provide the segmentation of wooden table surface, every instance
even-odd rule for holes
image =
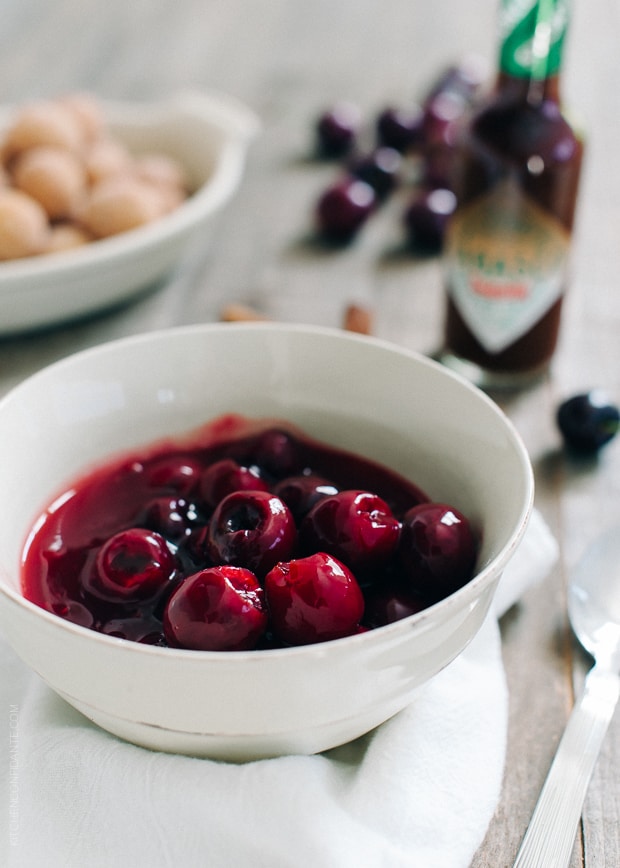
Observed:
[[[397,195],[349,248],[329,254],[308,243],[314,202],[336,170],[312,159],[312,131],[315,115],[338,98],[356,101],[370,122],[385,105],[412,103],[446,65],[474,51],[494,66],[497,1],[421,0],[227,0],[2,0],[0,7],[0,102],[13,103],[80,90],[115,99],[155,99],[188,88],[221,90],[242,99],[261,119],[262,131],[252,147],[241,188],[204,242],[166,283],[121,309],[42,333],[0,339],[0,394],[46,364],[70,353],[113,338],[170,325],[218,320],[223,306],[234,301],[252,305],[271,318],[339,326],[346,306],[355,302],[373,309],[375,334],[430,354],[440,339],[443,299],[440,262],[404,251],[401,221],[404,199]],[[620,7],[611,0],[576,1],[565,56],[564,97],[587,134],[587,156],[579,202],[571,287],[565,305],[561,342],[550,376],[533,388],[500,401],[528,446],[537,479],[536,503],[559,540],[562,557],[555,572],[503,618],[504,657],[510,691],[509,747],[502,798],[474,866],[511,866],[587,664],[571,635],[565,612],[565,573],[597,531],[614,523],[620,504],[620,437],[595,460],[576,462],[562,452],[553,416],[561,398],[598,385],[620,400],[620,241],[620,166],[617,143],[620,139]],[[615,717],[592,781],[571,866],[618,868],[620,864],[620,718]]]

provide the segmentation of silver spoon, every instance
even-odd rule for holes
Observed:
[[[579,641],[595,660],[595,664],[586,677],[583,692],[574,706],[514,864],[514,868],[566,868],[570,860],[577,828],[589,782],[620,693],[620,531],[617,527],[609,530],[589,546],[570,575],[568,594],[568,612],[572,627]]]

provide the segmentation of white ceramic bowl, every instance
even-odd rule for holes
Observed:
[[[236,190],[242,176],[248,144],[258,127],[257,119],[247,108],[227,96],[197,93],[182,93],[162,103],[127,103],[101,102],[109,130],[134,153],[163,152],[177,158],[186,170],[193,194],[170,214],[148,225],[68,251],[0,262],[0,334],[9,334],[60,323],[115,305],[154,283],[170,271],[194,236],[208,230],[208,224]],[[8,123],[12,111],[6,108],[0,115],[0,128]]]
[[[335,330],[273,324],[220,324],[187,327],[120,340],[67,358],[26,380],[0,402],[0,626],[19,655],[62,697],[103,728],[123,738],[154,749],[235,759],[323,750],[355,738],[394,715],[410,701],[415,690],[459,654],[478,630],[489,608],[499,578],[526,528],[533,495],[532,471],[526,451],[511,424],[490,399],[436,363],[388,343]],[[419,614],[364,634],[312,646],[247,652],[202,652],[151,647],[107,636],[73,625],[25,600],[20,591],[20,557],[28,531],[42,508],[77,474],[110,456],[158,439],[183,434],[229,410],[253,417],[280,417],[301,426],[310,435],[378,460],[415,480],[432,498],[452,502],[484,530],[477,576],[457,593]]]

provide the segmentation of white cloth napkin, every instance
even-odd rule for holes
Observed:
[[[547,575],[557,556],[556,542],[536,510],[523,541],[501,580],[496,609],[466,651],[420,691],[408,709],[358,741],[315,757],[292,756],[237,765],[150,752],[123,742],[98,729],[56,696],[0,641],[0,696],[5,729],[0,741],[5,810],[0,817],[0,864],[15,868],[318,868],[467,868],[485,834],[499,797],[505,757],[507,721],[507,695],[497,617],[519,598],[524,590]]]

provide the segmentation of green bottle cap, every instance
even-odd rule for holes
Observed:
[[[568,0],[501,0],[500,15],[501,48],[500,55],[500,65],[501,71],[515,77],[542,80],[557,73],[561,64],[562,50],[569,19]]]

